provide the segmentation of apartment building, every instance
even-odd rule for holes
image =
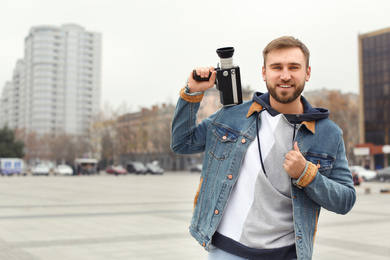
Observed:
[[[8,125],[9,127],[23,129],[29,132],[36,132],[40,134],[49,134],[56,136],[63,133],[71,135],[81,135],[85,134],[94,116],[99,113],[101,86],[101,33],[87,31],[81,26],[74,24],[66,24],[59,27],[55,26],[37,26],[31,28],[28,35],[25,39],[24,58],[17,61],[12,80],[5,84],[0,101],[0,126]]]

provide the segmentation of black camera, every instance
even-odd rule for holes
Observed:
[[[216,77],[216,87],[220,93],[220,103],[224,106],[230,106],[240,104],[242,103],[242,93],[240,73],[240,68],[236,65],[233,64],[234,47],[225,47],[215,50],[220,58],[220,65],[216,69],[217,74]],[[198,81],[206,81],[210,78],[202,78],[196,75],[196,73],[194,70],[194,79]]]

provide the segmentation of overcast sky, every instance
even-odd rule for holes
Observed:
[[[0,84],[1,91],[6,81],[10,81],[17,59],[23,58],[24,39],[32,26],[47,25],[60,26],[67,23],[75,23],[90,31],[100,32],[102,36],[102,91],[101,108],[108,104],[114,108],[125,106],[132,111],[138,111],[140,107],[150,107],[155,104],[176,103],[180,87],[184,86],[187,78],[193,67],[205,65],[217,65],[219,59],[215,52],[217,48],[231,46],[235,47],[234,63],[240,66],[243,87],[248,85],[254,90],[265,92],[266,88],[261,78],[262,51],[266,44],[278,36],[291,35],[303,41],[311,52],[312,77],[306,85],[306,90],[329,89],[339,89],[343,92],[358,93],[359,78],[358,73],[358,35],[390,27],[390,0],[324,0],[320,1],[306,0],[289,1],[234,0],[144,0],[140,1],[126,0],[13,0],[0,2],[0,31],[1,35]]]

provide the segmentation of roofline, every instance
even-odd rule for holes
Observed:
[[[375,31],[363,34],[360,34],[359,37],[360,39],[370,37],[379,35],[387,33],[390,33],[390,27],[386,28]]]

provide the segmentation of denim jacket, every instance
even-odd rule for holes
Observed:
[[[224,107],[200,123],[196,125],[196,116],[202,96],[189,96],[182,90],[175,112],[172,124],[171,150],[179,154],[191,154],[205,152],[203,165],[199,187],[194,202],[194,210],[189,233],[208,251],[213,236],[221,220],[232,190],[237,180],[246,150],[257,135],[256,126],[257,112],[262,109],[261,105],[252,101],[247,101],[240,105],[229,107]],[[311,259],[316,230],[321,207],[339,214],[346,214],[351,210],[356,200],[356,194],[353,184],[352,176],[349,170],[341,129],[329,119],[328,118],[315,121],[302,122],[295,139],[298,143],[301,152],[311,166],[306,173],[301,176],[300,180],[292,180],[292,191],[293,215],[295,231],[297,259]],[[310,106],[303,97],[304,106]]]

